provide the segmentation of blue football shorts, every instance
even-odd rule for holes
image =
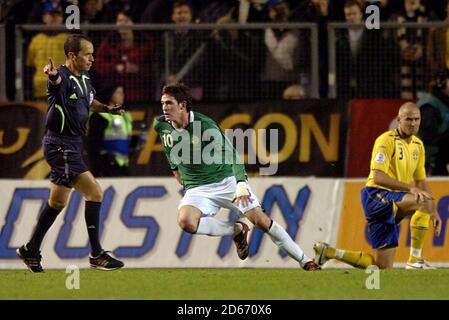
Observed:
[[[374,187],[364,187],[361,191],[361,199],[364,212],[368,224],[367,231],[368,240],[373,249],[377,249],[397,246],[399,237],[399,226],[395,221],[395,213],[396,207],[394,203],[402,200],[407,193],[405,192],[396,192]]]

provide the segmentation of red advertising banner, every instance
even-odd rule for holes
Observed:
[[[372,149],[375,140],[379,135],[388,130],[393,125],[399,108],[405,101],[403,100],[377,99],[373,99],[365,100],[351,100],[348,140],[346,160],[346,177],[364,177],[368,176]]]

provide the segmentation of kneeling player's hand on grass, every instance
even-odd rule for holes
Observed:
[[[237,206],[241,203],[245,208],[249,203],[253,202],[252,201],[250,197],[250,193],[246,182],[241,181],[237,183],[236,193],[234,198],[233,201]]]

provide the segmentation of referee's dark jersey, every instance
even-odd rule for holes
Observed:
[[[58,71],[62,79],[61,83],[56,86],[47,81],[47,93],[49,106],[47,111],[46,124],[47,131],[43,139],[43,149],[45,158],[51,168],[50,180],[57,185],[63,185],[67,187],[72,187],[74,179],[84,172],[89,171],[82,156],[83,146],[83,137],[86,132],[86,126],[89,114],[89,108],[94,96],[93,91],[88,73],[84,72],[79,76],[74,75],[65,65],[58,67]]]
[[[62,65],[57,68],[62,80],[59,85],[52,85],[48,79],[47,84],[48,108],[47,112],[46,125],[47,129],[55,133],[65,136],[84,136],[86,132],[86,126],[89,114],[89,108],[94,96],[89,74],[83,71],[79,77],[74,74],[64,65]]]

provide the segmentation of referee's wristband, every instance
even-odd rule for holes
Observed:
[[[49,75],[48,77],[50,81],[54,82],[58,79],[60,75],[59,72],[55,75]]]

